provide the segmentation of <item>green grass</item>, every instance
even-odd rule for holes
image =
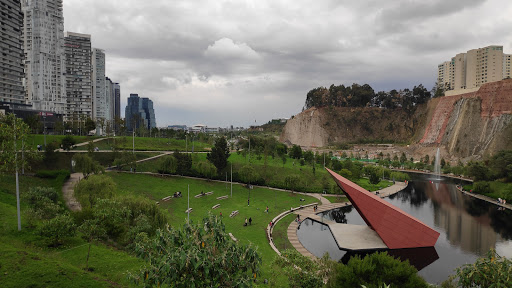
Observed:
[[[496,199],[501,198],[506,200],[508,204],[512,203],[512,183],[508,183],[496,181],[492,182],[489,182],[492,192],[490,193],[482,194],[491,198]],[[473,185],[464,185],[463,187],[465,191],[470,191],[473,189]]]
[[[276,247],[279,251],[282,251],[286,249],[293,249],[293,247],[289,240],[287,236],[287,231],[290,224],[296,219],[296,215],[294,214],[289,214],[283,218],[278,222],[277,223],[273,229],[272,235],[274,243]]]
[[[24,214],[27,207],[22,199],[21,205],[22,217],[22,232],[17,230],[15,186],[14,176],[0,176],[0,229],[0,287],[106,287],[119,286],[123,287],[134,286],[126,275],[126,271],[136,271],[144,262],[139,259],[124,252],[101,245],[93,245],[91,251],[90,266],[94,271],[84,271],[87,246],[82,246],[85,242],[78,237],[70,238],[66,245],[58,248],[49,248],[44,245],[43,239],[33,229],[26,226]],[[20,194],[22,195],[31,187],[39,186],[50,187],[55,187],[56,181],[25,176],[20,178]],[[79,248],[71,249],[78,246]]]
[[[256,188],[250,191],[250,206],[246,206],[250,190],[240,185],[233,185],[233,197],[225,200],[216,200],[218,196],[230,195],[230,185],[210,181],[196,180],[178,177],[160,177],[136,174],[122,173],[108,173],[118,185],[119,195],[140,195],[156,201],[160,201],[160,207],[169,213],[169,222],[173,227],[178,228],[184,224],[187,218],[185,211],[187,207],[187,188],[190,184],[190,207],[194,209],[190,214],[190,221],[194,223],[200,223],[209,212],[219,216],[222,211],[223,222],[226,228],[226,232],[230,232],[238,239],[241,244],[252,244],[258,247],[258,251],[263,260],[262,267],[262,279],[271,277],[271,263],[276,254],[271,248],[268,242],[265,230],[269,222],[276,216],[289,208],[316,202],[316,198],[300,195],[293,193],[276,191],[268,189]],[[175,191],[182,191],[183,198],[173,198],[167,202],[161,202],[162,198],[172,195]],[[214,191],[213,195],[194,198],[202,192]],[[243,225],[245,218],[253,218],[252,225],[245,227]],[[239,215],[233,218],[229,218],[230,212],[239,210]],[[221,204],[220,208],[214,210],[210,208],[217,204]],[[266,206],[269,206],[269,213],[264,213]],[[285,285],[284,279],[278,280],[278,282]],[[300,198],[304,198],[306,202],[300,202]]]
[[[165,138],[136,137],[135,138],[135,151],[172,151],[176,150],[181,151],[192,151],[192,144],[189,140],[188,146],[186,140],[181,140]],[[121,150],[133,150],[133,138],[128,136],[115,137],[116,143]],[[209,151],[211,147],[209,144],[197,141],[194,141],[194,152]],[[101,150],[110,150],[113,142],[105,140],[94,144]],[[85,147],[77,147],[76,149],[84,150],[88,149]]]
[[[344,203],[349,201],[347,197],[323,197],[326,199],[331,203]]]
[[[44,145],[44,135],[36,134],[33,134],[29,135],[27,140],[29,145],[33,145],[35,149],[38,144],[43,145]],[[46,143],[56,142],[60,145],[61,142],[64,137],[67,137],[64,135],[46,135]],[[99,138],[95,136],[73,136],[74,140],[75,139],[77,144],[90,141]]]

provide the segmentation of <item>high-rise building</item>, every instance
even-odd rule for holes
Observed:
[[[105,80],[105,98],[106,108],[105,106],[106,113],[106,117],[105,119],[110,122],[114,119],[114,98],[113,83],[110,78],[106,77]]]
[[[92,118],[92,85],[91,78],[92,74],[91,63],[91,36],[87,34],[82,34],[70,32],[66,32],[64,45],[66,57],[66,82],[67,108],[65,114],[65,120],[70,121],[77,121],[84,118]]]
[[[128,103],[125,110],[125,120],[127,131],[131,132],[141,127],[148,129],[156,127],[156,120],[154,111],[153,106],[153,102],[147,98],[141,98],[136,94],[130,94],[130,96],[128,99]]]
[[[121,91],[120,84],[118,83],[114,83],[113,85],[114,107],[114,119],[117,119],[121,118],[121,101],[120,103],[121,95]]]
[[[467,53],[459,53],[448,62],[444,62],[438,65],[438,85],[443,84],[444,89],[449,90],[470,89],[477,88],[486,83],[499,81],[510,76],[510,55],[503,54],[503,46],[493,45],[482,48],[474,49],[467,51]],[[448,78],[446,72],[447,67],[449,69]],[[449,67],[446,66],[449,62]],[[445,83],[451,83],[448,85]]]
[[[106,93],[105,87],[106,87],[105,80],[106,82],[105,69],[105,54],[103,50],[95,48],[93,48],[92,62],[93,76],[92,74],[93,94],[93,119],[98,120],[99,118],[107,120],[108,115]]]
[[[26,92],[25,99],[27,103],[33,105],[34,110],[41,110],[50,111],[64,115],[66,108],[66,93],[65,88],[66,84],[65,69],[64,40],[64,24],[62,0],[23,0],[21,5],[24,16],[23,34],[25,57],[25,88]]]
[[[25,95],[22,82],[23,75],[23,47],[22,34],[21,30],[23,26],[23,14],[21,10],[20,0],[0,0],[0,8],[2,12],[0,14],[0,26],[1,30],[0,37],[0,102],[8,102],[18,104],[25,103]]]
[[[506,78],[512,78],[512,68],[511,70],[512,64],[512,55],[510,54],[504,54],[503,67],[503,77]]]

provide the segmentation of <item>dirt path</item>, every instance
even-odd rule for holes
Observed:
[[[84,178],[83,174],[81,173],[74,173],[72,174],[71,174],[69,179],[65,182],[62,188],[63,196],[66,205],[70,210],[75,212],[80,210],[81,212],[82,208],[80,204],[76,199],[74,196],[74,187],[80,180]]]

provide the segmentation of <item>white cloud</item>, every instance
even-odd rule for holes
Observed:
[[[255,117],[261,124],[275,117],[288,117],[300,111],[304,103],[306,93],[312,88],[334,84],[368,83],[376,90],[411,87],[420,83],[429,88],[434,84],[437,64],[448,59],[457,53],[492,44],[502,44],[506,53],[512,53],[512,34],[508,31],[512,24],[512,2],[504,0],[445,0],[422,1],[416,0],[365,0],[355,1],[319,0],[314,2],[303,0],[221,0],[215,1],[155,0],[148,4],[135,0],[64,0],[65,28],[68,31],[92,34],[93,46],[106,50],[108,76],[121,84],[123,106],[130,93],[138,93],[155,101],[158,125],[178,123],[192,124],[201,122],[210,125],[253,125]]]

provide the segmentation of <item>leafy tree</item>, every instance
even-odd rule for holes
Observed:
[[[95,145],[93,141],[89,141],[87,144],[87,150],[89,154],[89,155],[93,153],[95,149]]]
[[[304,256],[295,250],[288,249],[281,252],[281,256],[276,256],[272,264],[272,267],[278,266],[281,269],[273,269],[273,278],[277,278],[279,273],[285,272],[284,273],[288,279],[288,283],[290,287],[309,287],[313,288],[317,287],[319,288],[324,286],[323,280],[329,275],[329,272],[336,263],[330,260],[327,254],[317,261],[312,260],[309,258]]]
[[[159,173],[168,174],[173,174],[176,172],[178,164],[176,159],[174,156],[170,155],[166,156],[164,156],[160,162],[160,167],[158,171]]]
[[[48,238],[50,246],[57,246],[62,244],[65,238],[74,236],[76,232],[76,227],[73,221],[73,218],[68,214],[61,214],[52,219],[44,221],[39,228],[39,234],[44,237]]]
[[[255,169],[250,165],[244,165],[240,170],[239,172],[241,180],[245,183],[251,184],[255,182],[257,180],[258,176],[258,175]]]
[[[472,161],[468,163],[467,170],[468,175],[471,177],[476,181],[485,181],[490,180],[490,174],[491,172],[489,168],[480,162],[472,162]]]
[[[295,191],[299,186],[300,188],[300,177],[297,175],[288,175],[287,177],[286,175],[284,182],[285,182],[285,186],[290,190]]]
[[[458,282],[459,286],[464,288],[469,287],[512,287],[512,278],[510,277],[512,269],[512,261],[504,257],[499,256],[494,249],[491,248],[486,257],[479,258],[474,264],[467,264],[457,269]]]
[[[402,163],[402,164],[406,162],[407,160],[407,158],[405,152],[402,152],[402,154],[400,158],[400,163]]]
[[[85,122],[85,128],[87,132],[86,134],[87,136],[89,132],[95,129],[96,129],[96,125],[95,121],[94,121],[90,118],[88,118]]]
[[[291,158],[298,159],[302,158],[302,151],[301,147],[297,145],[293,145],[290,151],[290,156]]]
[[[137,255],[146,260],[147,264],[143,266],[137,274],[131,274],[130,277],[138,284],[142,284],[146,287],[150,286],[175,287],[252,287],[252,280],[258,276],[261,259],[256,250],[251,246],[240,245],[230,239],[225,231],[225,227],[220,218],[210,215],[197,225],[191,225],[185,224],[182,230],[173,229],[168,226],[164,229],[159,229],[153,238],[143,238],[136,246]]]
[[[359,256],[352,257],[346,265],[338,264],[333,270],[330,278],[325,287],[360,287],[363,285],[370,287],[374,287],[382,285],[385,283],[393,287],[430,287],[417,273],[417,270],[407,262],[403,262],[390,256],[385,252],[379,252],[368,255],[361,259]]]
[[[284,155],[281,155],[281,159],[283,164],[283,168],[285,164],[286,164],[287,160],[286,154],[282,154]]]
[[[504,178],[508,182],[512,182],[512,153],[511,149],[506,151],[500,151],[494,156],[492,158],[489,163],[494,173],[496,178]]]
[[[304,160],[309,164],[311,164],[312,163],[314,159],[314,155],[312,151],[307,151],[303,153]]]
[[[114,181],[109,177],[105,175],[91,175],[90,177],[81,181],[76,185],[74,190],[75,194],[79,200],[83,207],[91,209],[96,203],[98,199],[103,199],[112,197],[116,189],[116,185]]]
[[[371,170],[373,171],[370,171],[369,176],[369,182],[372,184],[378,184],[380,182],[380,178],[376,171],[375,170]]]
[[[0,173],[12,173],[22,168],[26,169],[30,168],[30,164],[41,159],[41,154],[37,153],[36,148],[29,144],[28,137],[30,133],[30,129],[28,125],[23,122],[20,118],[16,118],[14,114],[0,115],[0,151],[3,151],[0,154]]]
[[[76,141],[74,137],[70,135],[66,135],[61,141],[61,145],[64,150],[69,151],[76,143]]]
[[[211,162],[217,169],[218,175],[227,165],[227,159],[228,159],[230,155],[228,145],[227,147],[227,142],[225,137],[220,137],[215,141],[215,145],[213,146],[212,151],[207,154],[207,160]]]
[[[181,153],[179,151],[175,151],[173,155],[176,158],[177,162],[177,166],[176,173],[181,175],[185,175],[189,173],[191,169],[192,165],[192,159],[190,155],[191,154]]]
[[[89,270],[88,262],[90,257],[91,246],[94,241],[98,241],[106,238],[107,233],[104,227],[99,223],[99,219],[90,219],[86,220],[78,227],[78,231],[82,233],[82,238],[89,243],[88,247],[88,251],[86,261],[86,270]]]
[[[91,174],[96,174],[103,173],[104,169],[99,163],[95,161],[89,156],[82,153],[78,153],[72,157],[75,162],[75,170],[83,173],[85,178],[86,178]]]
[[[197,167],[199,173],[200,173],[207,178],[210,179],[212,178],[216,171],[216,169],[214,165],[207,161],[202,161],[197,164]]]

